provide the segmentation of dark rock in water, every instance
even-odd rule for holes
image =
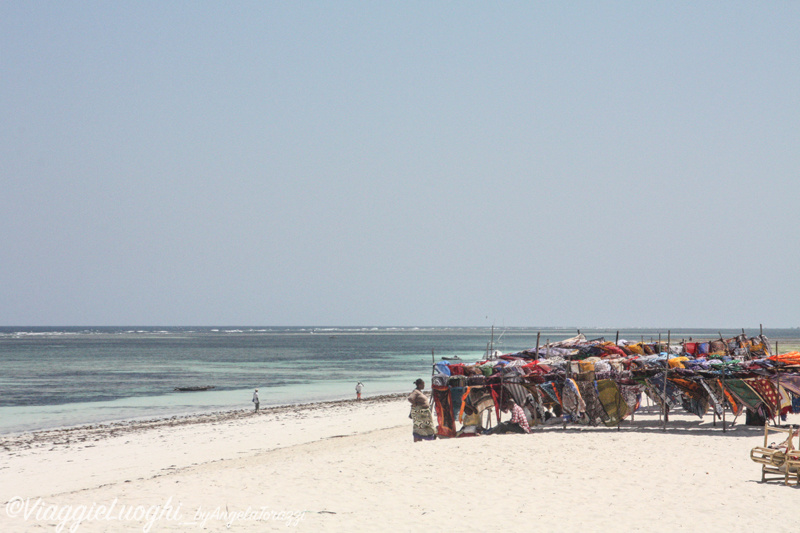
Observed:
[[[185,392],[190,391],[201,391],[210,390],[215,388],[215,386],[192,386],[188,387],[175,387],[174,390],[175,391]]]

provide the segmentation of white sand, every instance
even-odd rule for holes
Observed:
[[[749,459],[749,449],[763,442],[763,429],[738,425],[726,433],[707,416],[704,424],[696,417],[673,414],[665,433],[656,414],[636,413],[636,424],[617,429],[550,426],[535,429],[532,435],[502,435],[412,443],[407,401],[401,397],[359,402],[341,402],[271,410],[256,416],[246,413],[210,416],[195,424],[188,420],[57,431],[0,438],[0,503],[0,531],[56,531],[63,518],[77,515],[85,507],[83,523],[65,519],[62,531],[208,531],[258,531],[406,531],[426,529],[461,531],[509,530],[514,531],[797,531],[800,489],[778,483],[760,484],[760,466]]]

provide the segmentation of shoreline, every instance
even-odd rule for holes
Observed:
[[[774,516],[774,508],[794,508],[798,488],[777,483],[760,483],[760,465],[750,460],[750,448],[763,444],[763,428],[736,423],[724,434],[720,425],[683,412],[673,412],[664,432],[655,406],[636,412],[636,420],[615,428],[553,424],[534,427],[531,435],[507,434],[413,443],[404,393],[371,398],[268,408],[260,415],[239,410],[197,417],[98,427],[71,428],[67,435],[47,431],[34,443],[22,442],[12,451],[0,452],[0,499],[6,510],[0,513],[0,530],[6,532],[66,529],[77,522],[53,517],[56,512],[71,512],[80,508],[141,510],[141,515],[89,519],[78,523],[77,531],[144,531],[176,531],[223,530],[234,520],[236,531],[373,531],[376,523],[387,529],[404,531],[435,526],[455,517],[454,531],[490,529],[500,524],[508,531],[531,530],[621,529],[627,531],[670,531],[695,528],[701,518],[709,531],[752,531]],[[475,505],[475,485],[488,474],[498,481],[485,487],[500,506]],[[20,510],[24,504],[54,511],[25,517]],[[679,509],[655,493],[681,494]],[[465,480],[440,489],[443,480],[454,474]],[[772,521],[774,531],[794,531],[791,520],[784,525]],[[629,508],[631,498],[635,498],[635,512],[608,512]],[[465,503],[454,516],[453,501]],[[799,424],[800,416],[794,414],[787,423]],[[152,509],[172,512],[146,515]],[[719,503],[737,501],[735,508]]]
[[[146,417],[95,423],[90,423],[7,433],[0,433],[0,446],[6,451],[14,451],[16,445],[28,448],[32,445],[65,444],[87,440],[92,437],[107,437],[124,435],[128,433],[167,427],[173,427],[212,423],[221,423],[254,417],[254,408],[235,409],[174,415],[161,417]],[[342,399],[290,404],[273,405],[260,408],[258,416],[286,413],[297,410],[317,410],[343,406],[354,403],[370,404],[391,402],[406,397],[409,393],[396,393],[366,396],[360,400],[350,399]]]

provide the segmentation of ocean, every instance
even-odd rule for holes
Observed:
[[[157,418],[234,409],[250,409],[253,389],[258,388],[262,407],[354,398],[356,381],[364,382],[364,396],[410,391],[416,378],[422,377],[429,384],[432,360],[457,356],[470,362],[481,358],[490,346],[506,354],[535,347],[538,333],[542,344],[577,335],[577,328],[456,328],[298,327],[294,328],[244,327],[1,327],[0,332],[0,434],[124,420]],[[690,338],[707,339],[735,336],[741,329],[679,329],[671,332],[672,342]],[[618,332],[622,339],[667,340],[667,329],[631,329]],[[800,330],[796,329],[764,330],[773,345],[776,340],[781,348],[795,346]],[[616,339],[617,331],[605,329],[580,329],[588,338]],[[178,392],[176,388],[214,386],[210,391]],[[744,330],[750,336],[759,334],[758,329]]]

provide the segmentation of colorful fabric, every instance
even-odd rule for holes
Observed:
[[[800,352],[796,351],[781,354],[772,356],[767,359],[784,363],[786,365],[795,365],[800,366]]]
[[[781,386],[785,388],[791,392],[796,395],[800,395],[800,376],[792,375],[781,375],[780,380]]]
[[[451,373],[449,363],[445,361],[441,361],[443,362],[437,362],[434,366],[435,369],[437,373],[443,374],[450,377]]]
[[[433,424],[432,415],[429,407],[412,406],[410,414],[413,423],[412,434],[415,438],[426,440],[432,440],[435,436],[435,430]]]
[[[668,364],[670,368],[685,368],[685,362],[690,360],[688,357],[682,356],[684,357],[678,357],[672,358],[668,360]]]
[[[576,382],[572,379],[567,379],[562,390],[562,408],[567,415],[575,420],[580,419],[581,415],[586,411],[586,404],[581,395]]]
[[[519,406],[525,406],[533,402],[533,397],[529,391],[522,384],[516,383],[505,383],[504,385],[507,395],[510,395]]]
[[[722,417],[724,408],[722,401],[714,391],[710,385],[704,380],[700,380],[699,383],[705,390],[715,414],[719,417]]]
[[[461,419],[461,414],[464,409],[464,401],[465,391],[469,391],[469,387],[454,387],[450,386],[450,402],[452,409],[454,419],[460,421]]]
[[[452,376],[456,376],[465,375],[465,366],[462,362],[458,364],[450,364],[449,367]]]
[[[538,386],[545,394],[555,402],[561,405],[561,399],[557,389],[554,382],[549,382],[538,385]]]
[[[684,378],[679,376],[672,377],[674,378],[669,378],[669,382],[674,384],[683,392],[682,405],[685,410],[701,418],[704,416],[708,409],[710,401],[704,387],[697,381]]]
[[[608,379],[596,381],[599,399],[606,414],[607,418],[604,422],[606,426],[612,426],[617,424],[629,414],[628,407],[621,394],[615,381]]]
[[[744,411],[744,405],[725,387],[723,387],[723,380],[717,379],[713,379],[705,381],[716,395],[729,405],[734,416],[738,416]]]
[[[619,385],[620,391],[624,400],[628,406],[630,414],[636,411],[640,403],[641,394],[644,388],[642,385]]]
[[[454,417],[453,416],[453,409],[451,401],[451,390],[447,387],[433,387],[432,392],[434,399],[434,404],[437,417],[437,428],[436,433],[443,437],[454,437],[456,434]]]
[[[652,377],[647,380],[656,394],[671,408],[683,407],[683,400],[681,391],[673,384],[668,380],[665,381],[665,373],[663,372]]]
[[[608,417],[603,407],[598,394],[595,382],[576,381],[576,385],[579,387],[580,393],[586,404],[586,409],[585,413],[590,425],[595,426],[600,422],[604,422]]]
[[[685,395],[682,399],[682,405],[685,411],[694,414],[699,417],[702,418],[708,410],[709,402],[707,398],[699,398]]]
[[[724,383],[725,388],[730,392],[746,407],[754,411],[756,411],[760,405],[764,403],[762,398],[744,381],[740,379],[727,379]]]
[[[436,430],[433,427],[433,418],[429,407],[411,407],[411,419],[413,423],[412,433],[414,436],[419,438],[432,437],[436,434]]]
[[[749,378],[744,380],[750,387],[754,389],[759,396],[763,399],[766,407],[770,413],[770,416],[775,416],[775,414],[779,409],[780,400],[778,391],[769,379],[763,378]]]

